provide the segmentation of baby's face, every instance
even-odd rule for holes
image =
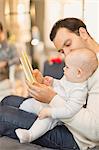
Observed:
[[[64,72],[64,76],[65,75],[67,80],[72,82],[76,82],[77,81],[78,69],[76,65],[73,65],[73,61],[72,59],[72,64],[70,58],[67,56],[65,59],[65,67],[63,68]]]
[[[94,53],[91,51],[87,49],[82,49],[80,50],[81,49],[73,51],[72,52],[68,54],[65,58],[65,61],[66,67],[64,67],[64,75],[66,76],[67,80],[71,81],[72,82],[83,82],[89,78],[97,67],[97,59]]]

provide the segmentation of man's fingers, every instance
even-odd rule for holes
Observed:
[[[40,85],[38,84],[40,83],[36,82],[36,81],[31,84],[30,82],[26,80],[26,84],[27,84],[29,88],[33,88],[34,85],[35,87]]]
[[[38,97],[36,92],[35,91],[27,90],[29,91],[29,95],[34,98],[37,99],[37,97]]]

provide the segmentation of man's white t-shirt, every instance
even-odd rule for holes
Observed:
[[[82,108],[74,117],[69,120],[70,119],[65,120],[65,123],[66,125],[69,129],[73,135],[81,150],[87,150],[89,148],[93,148],[95,146],[99,145],[99,65],[97,69],[94,73],[89,79],[88,82],[88,89],[89,93],[87,105],[87,108]],[[98,58],[99,60],[99,57]]]

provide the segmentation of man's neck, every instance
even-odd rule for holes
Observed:
[[[99,53],[99,44],[94,40],[90,38],[89,38],[87,42],[88,44],[88,48],[92,50],[96,53]]]

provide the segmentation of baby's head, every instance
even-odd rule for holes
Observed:
[[[98,61],[97,57],[95,53],[89,49],[84,48],[82,49],[77,49],[72,51],[66,56],[65,60],[65,64],[66,66],[64,68],[64,75],[66,76],[67,80],[71,81],[72,82],[83,82],[89,78],[94,72],[97,69],[98,65]]]

